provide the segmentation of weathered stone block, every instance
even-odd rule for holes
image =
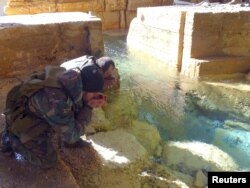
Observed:
[[[237,160],[237,162],[241,164],[243,168],[250,168],[250,164],[248,163],[250,162],[245,159],[249,159],[250,155],[249,147],[250,141],[249,142],[250,132],[246,131],[234,129],[227,129],[217,128],[215,131],[214,139],[213,143],[220,146],[223,150],[232,156]]]
[[[142,8],[138,8],[137,11],[137,18],[139,18],[143,24],[155,28],[169,31],[179,33],[180,27],[183,11],[179,10],[181,9],[176,9],[172,7],[168,7],[167,6],[163,7],[158,7]],[[157,11],[157,15],[156,13]]]
[[[133,19],[134,18],[135,18],[137,13],[135,12],[137,11],[127,11],[125,12],[126,16],[126,28],[129,28],[130,24]]]
[[[103,54],[103,44],[101,26],[101,20],[95,17],[91,17],[87,14],[81,13],[55,13],[51,14],[40,14],[33,16],[29,16],[25,15],[21,16],[8,16],[0,17],[0,24],[1,28],[0,33],[0,75],[4,76],[11,75],[20,75],[27,72],[32,71],[32,69],[37,68],[46,64],[60,64],[65,60],[75,58],[87,54],[94,54],[99,55]]]
[[[185,45],[183,51],[184,56],[193,58],[208,57],[212,56],[217,55],[219,54],[221,49],[220,40],[220,36],[222,23],[224,15],[223,13],[218,14],[204,13],[199,13],[191,11],[188,11],[186,14],[185,24],[184,37],[184,41]]]
[[[137,16],[131,23],[129,31],[127,38],[127,42],[130,47],[139,49],[145,53],[152,54],[155,58],[160,59],[175,68],[180,70],[181,65],[182,51],[182,38],[184,26],[184,13],[180,11],[176,11],[175,9],[167,9],[167,7],[155,7],[153,8],[138,8]],[[157,10],[157,14],[155,13]]]
[[[56,8],[57,9],[55,5],[56,4],[48,4],[46,5],[40,5],[32,7],[29,8],[29,10],[28,14],[34,14],[48,12],[48,13],[52,12],[56,12]],[[19,9],[21,8],[17,8],[17,12]],[[23,14],[25,13],[20,13]]]
[[[163,154],[163,160],[167,165],[184,173],[191,174],[201,169],[207,169],[210,171],[226,171],[235,170],[239,167],[232,158],[226,153],[217,147],[213,145],[200,142],[169,142],[164,145]]]
[[[126,0],[107,0],[109,1],[105,1],[105,11],[110,11],[125,10],[126,8]]]
[[[5,8],[5,12],[7,15],[20,14],[30,14],[48,12],[55,12],[55,0],[51,0],[41,1],[43,0],[29,1],[29,2],[22,0],[17,0],[13,1],[8,1],[8,3],[6,7]]]
[[[138,121],[133,121],[133,125],[127,129],[126,130],[133,135],[134,135],[139,142],[147,151],[150,155],[154,155],[156,152],[157,147],[160,145],[160,140],[161,138],[159,132],[156,127],[155,127],[151,125],[146,122]]]
[[[250,10],[243,7],[235,7],[224,5],[211,5],[210,7],[184,6],[172,6],[160,7],[138,8],[137,16],[130,25],[129,31],[127,39],[128,45],[133,47],[153,56],[158,59],[174,67],[183,74],[193,77],[197,77],[218,74],[247,73],[250,69],[249,63],[250,51],[250,23]]]
[[[186,15],[185,29],[184,42],[185,43],[184,54],[187,53],[186,56],[193,58],[207,57],[216,56],[250,56],[250,33],[248,32],[250,28],[249,22],[250,20],[250,12],[246,11],[233,11],[235,12],[227,11],[217,11],[219,12],[207,11],[206,10],[203,12],[198,12],[188,11]]]
[[[99,12],[95,14],[99,14],[102,19],[104,17],[101,15],[106,13],[104,12],[120,11],[120,16],[115,18],[121,18],[116,20],[117,23],[108,24],[110,23],[106,22],[108,25],[103,24],[103,28],[106,30],[115,29],[123,29],[128,27],[132,19],[131,16],[135,17],[135,15],[129,13],[129,17],[126,12],[135,12],[138,7],[158,6],[165,5],[170,5],[173,0],[139,0],[141,1],[127,0],[28,0],[30,1],[24,0],[3,0],[9,2],[5,8],[5,15],[30,14],[42,13],[61,12],[90,12],[88,11],[95,12]],[[0,16],[1,14],[1,5],[0,7]],[[108,27],[111,26],[111,28]]]
[[[125,11],[120,11],[120,22],[119,20],[120,24],[120,29],[125,29],[126,27],[126,16]]]
[[[9,0],[5,10],[6,15],[21,14],[33,14],[47,12],[68,12],[73,11],[71,12],[81,11],[85,12],[92,11],[104,11],[104,0],[52,0],[44,0],[46,1],[40,0],[34,0],[28,1],[22,0],[16,1],[18,0]]]
[[[134,136],[121,129],[118,129],[114,131],[105,132],[101,132],[89,137],[89,139],[93,141],[93,146],[97,151],[100,155],[104,164],[108,166],[123,166],[129,163],[133,163],[137,160],[144,159],[147,155],[147,153],[145,149],[137,140]]]
[[[166,6],[169,5],[173,5],[173,1],[175,0],[162,0],[162,5]]]
[[[93,0],[87,0],[87,1],[69,2],[64,2],[56,4],[57,10],[59,12],[80,11],[86,12],[91,11],[104,11],[104,0],[97,0],[91,1]]]
[[[138,1],[132,0],[128,0],[127,10],[130,11],[135,10],[139,7],[148,7],[157,6],[161,5],[162,1],[163,0],[142,0]]]
[[[104,30],[115,29],[119,29],[120,27],[120,11],[110,11],[106,12],[94,12],[94,14],[100,18],[101,18],[102,22],[102,29]]]
[[[200,59],[192,58],[183,59],[182,66],[181,74],[188,76],[192,78],[196,78],[206,76],[229,74],[237,73],[241,72],[242,73],[246,73],[249,71],[250,67],[250,58],[248,57],[213,57],[209,58],[204,58]]]

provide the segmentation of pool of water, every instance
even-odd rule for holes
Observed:
[[[104,34],[105,55],[112,57],[115,61],[120,72],[121,84],[120,91],[132,99],[139,111],[138,119],[146,121],[159,130],[162,140],[170,141],[199,141],[215,145],[230,155],[239,165],[243,169],[250,169],[250,163],[250,95],[249,82],[241,75],[217,80],[217,78],[211,81],[211,79],[195,80],[183,77],[160,61],[129,49],[126,44],[126,35],[114,35]]]

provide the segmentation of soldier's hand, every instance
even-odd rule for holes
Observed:
[[[91,107],[92,108],[99,108],[103,106],[107,103],[107,96],[101,93],[97,93],[99,94],[97,95],[88,101],[87,105]]]

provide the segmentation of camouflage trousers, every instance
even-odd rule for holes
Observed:
[[[30,140],[24,143],[21,142],[19,138],[10,132],[8,131],[4,131],[2,135],[1,141],[2,147],[4,147],[11,148],[13,152],[17,153],[24,157],[24,159],[31,163],[32,164],[38,166],[42,168],[49,168],[55,165],[57,161],[57,154],[52,145],[51,139],[48,134],[49,133],[45,132],[41,134],[37,137]]]

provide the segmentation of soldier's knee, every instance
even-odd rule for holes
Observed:
[[[56,165],[58,160],[57,152],[56,152],[52,146],[49,146],[45,144],[46,145],[46,149],[39,147],[34,143],[25,144],[21,143],[18,139],[14,141],[12,146],[13,146],[14,151],[18,153],[28,162],[33,165],[38,166],[42,168],[50,168]],[[33,147],[30,146],[33,145]]]
[[[58,157],[56,151],[53,150],[52,152],[48,153],[45,155],[37,155],[37,154],[30,151],[31,152],[26,153],[26,156],[23,157],[30,163],[36,166],[38,166],[42,168],[51,168],[55,166],[56,165],[58,161]]]

